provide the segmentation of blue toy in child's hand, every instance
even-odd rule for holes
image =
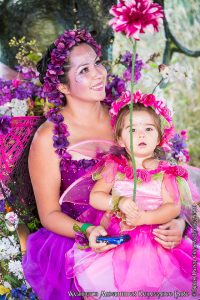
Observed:
[[[104,242],[108,244],[112,244],[119,245],[123,243],[128,242],[130,240],[130,236],[128,235],[122,235],[120,236],[101,236],[97,237],[96,242],[98,243],[102,243]]]

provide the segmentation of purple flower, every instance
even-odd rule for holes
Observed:
[[[186,141],[187,137],[187,132],[184,130],[182,130],[179,135],[177,132],[171,140],[172,145],[171,150],[171,154],[174,159],[178,161],[183,161],[188,162],[190,159],[189,153],[187,149]]]
[[[83,246],[87,246],[89,243],[87,238],[85,234],[81,232],[76,232],[75,235],[75,240],[79,245]]]
[[[57,110],[53,109],[50,109],[46,115],[46,116],[48,119],[50,121],[56,124],[58,124],[64,121],[64,116],[63,118],[62,114],[58,113]]]
[[[66,125],[62,123],[58,123],[60,124],[56,124],[54,127],[53,133],[56,135],[64,134],[66,137],[69,136],[69,132],[67,130],[67,125]]]
[[[53,147],[58,148],[56,149],[66,148],[69,144],[69,143],[65,135],[57,135],[59,136],[54,135],[53,138],[54,144],[53,142]]]
[[[1,213],[6,211],[5,206],[5,200],[4,199],[0,199],[0,211]]]
[[[71,155],[65,150],[67,149],[60,148],[62,149],[57,149],[55,152],[60,156],[58,157],[62,157],[63,158],[61,162],[61,165],[63,161],[65,165],[66,161],[71,160]]]
[[[126,51],[124,55],[122,56],[120,61],[126,66],[127,66],[127,68],[124,72],[123,74],[123,78],[128,81],[132,80],[131,79],[132,67],[132,56],[131,52],[127,51]],[[140,79],[141,75],[141,70],[144,66],[144,64],[142,60],[138,58],[138,54],[136,54],[135,62],[134,75],[134,81],[136,82]]]
[[[117,76],[113,74],[108,74],[107,81],[108,82],[106,86],[106,97],[104,101],[105,103],[109,105],[110,104],[114,101],[118,99],[121,95],[124,90],[125,92],[125,81]]]
[[[130,51],[126,51],[124,55],[123,54],[120,61],[124,64],[128,66],[131,65],[132,65],[132,55]]]
[[[11,117],[5,115],[5,116],[0,117],[0,134],[6,134],[10,132],[11,130]]]

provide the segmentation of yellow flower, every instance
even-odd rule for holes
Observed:
[[[6,294],[10,292],[10,289],[5,287],[2,285],[0,285],[0,295],[2,295]]]

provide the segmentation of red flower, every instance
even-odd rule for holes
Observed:
[[[158,26],[160,21],[164,16],[162,8],[159,4],[154,3],[150,0],[121,0],[118,4],[112,6],[110,12],[114,17],[109,23],[113,28],[114,31],[119,32],[124,32],[127,37],[133,36],[134,40],[139,40],[139,34],[144,33],[144,29],[149,26],[152,26],[155,31],[158,31]]]
[[[188,178],[188,173],[186,169],[181,166],[171,166],[167,168],[165,172],[168,174],[171,174],[175,176],[175,177],[179,176],[187,180]]]

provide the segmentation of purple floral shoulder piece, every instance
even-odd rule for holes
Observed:
[[[97,159],[90,159],[72,160],[72,156],[67,152],[67,148],[69,145],[68,137],[70,134],[67,125],[63,123],[64,119],[63,115],[59,112],[59,108],[51,108],[45,116],[49,119],[48,120],[54,123],[53,136],[53,147],[55,148],[55,152],[58,154],[61,159],[60,164],[60,170],[63,171],[71,171],[75,173],[76,172],[80,169],[82,168],[85,170],[89,169],[89,168],[97,163]]]

